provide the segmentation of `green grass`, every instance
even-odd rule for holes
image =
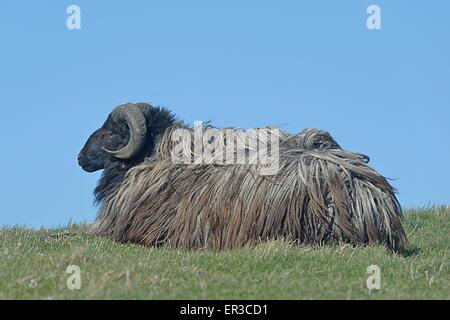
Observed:
[[[158,248],[150,248],[129,244],[119,244],[107,239],[85,236],[86,227],[74,226],[56,230],[32,230],[20,228],[0,228],[0,299],[226,299],[450,299],[450,278],[449,257],[450,235],[450,209],[438,208],[406,213],[404,222],[410,241],[410,248],[400,256],[387,252],[383,246],[353,247],[348,245],[313,247],[309,246],[299,247],[283,241],[274,241],[231,251],[193,251]],[[381,289],[369,291],[366,287],[367,267],[374,264],[381,268]],[[81,290],[69,290],[65,282],[69,276],[66,272],[67,265],[78,265],[81,270]]]

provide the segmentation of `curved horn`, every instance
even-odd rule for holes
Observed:
[[[130,103],[116,107],[111,114],[113,121],[117,123],[121,120],[124,120],[127,124],[129,128],[130,132],[130,138],[128,144],[120,150],[114,151],[103,148],[104,151],[118,158],[123,159],[129,159],[136,155],[142,148],[145,143],[147,130],[146,121],[142,111],[137,105]]]

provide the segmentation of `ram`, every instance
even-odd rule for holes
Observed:
[[[278,146],[278,171],[271,175],[260,174],[261,163],[242,163],[227,165],[214,163],[178,162],[173,158],[174,136],[179,128],[195,135],[194,130],[175,118],[168,110],[143,103],[129,103],[115,108],[101,128],[91,135],[78,156],[79,165],[87,172],[104,170],[95,190],[95,201],[101,205],[96,220],[90,227],[91,234],[110,237],[121,242],[132,242],[150,246],[162,245],[185,248],[228,249],[270,239],[288,239],[300,244],[348,243],[359,245],[381,243],[395,251],[403,249],[407,241],[401,222],[401,208],[393,189],[386,179],[368,165],[368,156],[343,150],[328,132],[316,129],[306,129],[298,134],[288,134],[280,130]]]

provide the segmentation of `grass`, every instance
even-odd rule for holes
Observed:
[[[314,247],[310,246],[299,247],[283,241],[274,241],[230,251],[193,251],[158,248],[148,248],[131,244],[119,244],[107,239],[85,236],[86,227],[73,225],[59,230],[34,230],[19,228],[0,228],[0,299],[450,299],[450,269],[449,265],[450,227],[450,209],[436,208],[406,212],[404,222],[410,241],[410,248],[400,255],[387,252],[383,246],[354,247],[347,245]],[[381,289],[369,291],[366,287],[367,267],[374,264],[381,268]],[[70,265],[78,265],[81,271],[81,290],[68,290],[66,283],[68,276],[65,269]]]

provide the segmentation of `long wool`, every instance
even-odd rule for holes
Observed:
[[[356,244],[383,243],[393,250],[401,250],[407,241],[401,222],[401,209],[394,190],[383,176],[370,167],[366,156],[343,150],[327,132],[315,129],[307,129],[296,135],[291,135],[281,132],[279,148],[279,169],[277,175],[260,175],[261,164],[240,164],[230,165],[208,164],[177,164],[172,161],[171,152],[173,146],[172,135],[177,125],[166,131],[159,143],[155,155],[129,170],[121,186],[102,203],[97,220],[90,229],[93,234],[108,236],[122,242],[133,242],[151,246],[164,245],[186,248],[200,248],[223,249],[239,247],[252,242],[270,239],[285,238],[301,243],[316,244],[332,242],[344,242]],[[192,156],[191,148],[186,148],[185,152]]]

